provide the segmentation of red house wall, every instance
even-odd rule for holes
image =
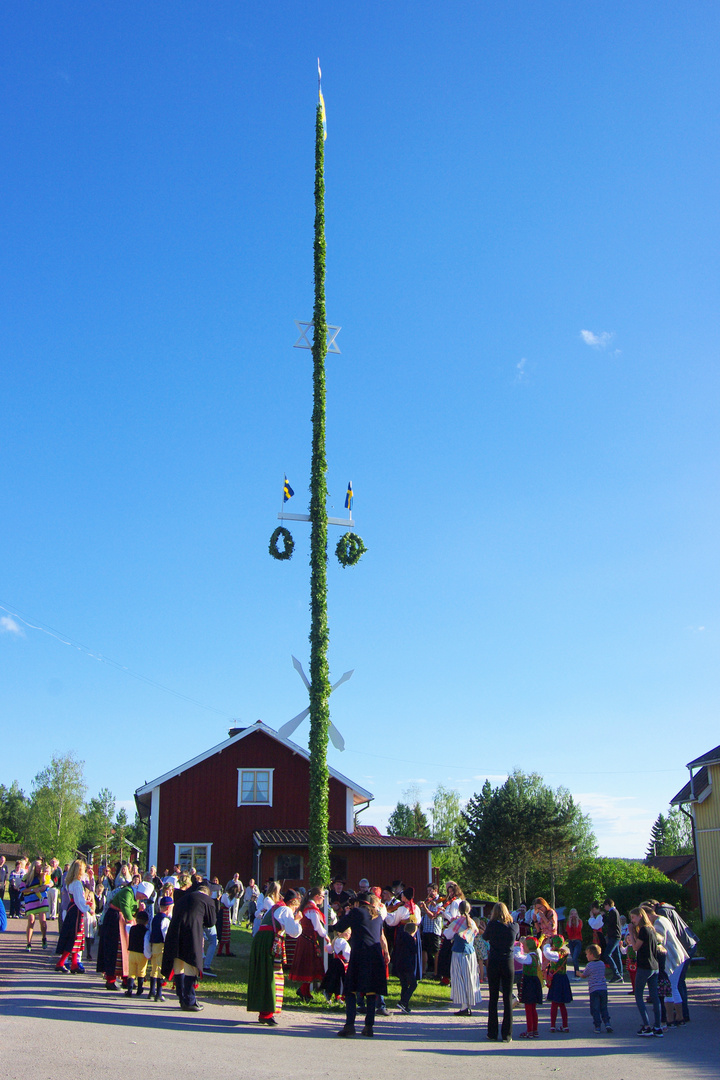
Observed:
[[[254,875],[252,834],[257,828],[308,828],[309,763],[305,758],[260,730],[253,733],[161,784],[159,798],[158,849],[158,868],[161,874],[175,862],[175,844],[212,844],[210,873],[224,884],[237,871],[244,881]],[[272,805],[238,806],[238,769],[270,769],[274,769]],[[329,788],[329,829],[346,830],[346,786],[331,776]],[[269,862],[261,871],[268,875],[272,868]]]
[[[428,883],[428,849],[405,848],[393,849],[379,846],[360,848],[334,848],[331,853],[331,863],[335,863],[335,856],[346,860],[347,870],[345,875],[348,886],[356,891],[361,878],[367,878],[372,885],[385,886],[400,878],[406,885],[413,885],[419,898],[425,898],[425,888]],[[274,875],[276,855],[281,854],[301,854],[307,869],[307,847],[279,848],[266,847],[262,851],[260,867],[261,879]],[[286,879],[283,887],[294,888],[300,885],[307,886],[307,880],[298,881]]]

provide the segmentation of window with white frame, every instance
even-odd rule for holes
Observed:
[[[263,805],[272,806],[273,769],[266,769],[252,770],[238,769],[238,805]]]
[[[210,860],[212,844],[175,844],[175,863],[180,865],[183,871],[189,871],[192,867],[204,877],[208,877],[210,872]]]

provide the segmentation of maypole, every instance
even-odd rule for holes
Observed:
[[[310,725],[309,882],[311,887],[329,884],[330,878],[327,746],[330,719],[329,710],[330,686],[328,660],[329,631],[327,612],[327,536],[328,532],[325,431],[326,405],[325,363],[327,352],[327,330],[325,300],[325,260],[326,254],[324,208],[324,105],[321,92],[316,112],[315,169],[314,295],[312,451],[310,492],[311,546],[310,647]]]
[[[328,352],[339,353],[335,340],[341,327],[327,325],[325,302],[324,142],[326,135],[325,107],[320,82],[320,66],[318,61],[318,100],[315,129],[314,311],[312,323],[296,321],[300,335],[294,347],[312,350],[313,370],[312,447],[309,515],[280,512],[279,520],[309,521],[311,526],[310,635],[310,680],[305,675],[300,662],[293,656],[293,664],[309,691],[309,707],[280,728],[278,734],[288,739],[309,713],[310,719],[309,757],[309,855],[308,880],[310,887],[328,885],[330,878],[329,821],[329,779],[327,752],[329,738],[338,750],[344,750],[344,739],[330,721],[329,698],[332,691],[349,679],[353,672],[347,672],[331,687],[329,676],[328,657],[329,633],[327,611],[327,560],[328,524],[352,527],[352,483],[348,484],[345,506],[348,510],[348,519],[329,517],[327,511],[327,467],[325,437],[326,407],[325,363]],[[340,539],[335,550],[341,567],[354,566],[367,549],[358,535],[348,530]],[[294,540],[286,527],[280,525],[271,536],[268,552],[278,561],[289,561],[294,551]],[[283,506],[294,494],[286,475],[283,487]],[[313,345],[306,335],[313,326]]]

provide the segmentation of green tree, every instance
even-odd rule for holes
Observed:
[[[462,854],[458,842],[458,837],[463,821],[459,791],[444,787],[441,783],[435,791],[430,809],[432,825],[432,835],[434,839],[446,841],[446,846],[434,849],[432,855],[432,864],[439,872],[441,878],[456,880],[463,874]]]
[[[497,895],[506,890],[510,905],[514,907],[523,899],[528,899],[528,887],[540,878],[547,884],[552,899],[555,885],[577,859],[595,850],[595,840],[589,819],[584,815],[567,790],[562,788],[553,791],[537,773],[526,774],[516,768],[503,784],[494,789],[487,780],[481,791],[470,799],[463,813],[463,822],[459,836],[466,882],[474,890],[485,889]]]
[[[141,864],[147,867],[149,829],[149,821],[141,819],[137,811],[133,823],[127,827],[127,839],[140,850],[141,856]]]
[[[115,797],[109,789],[103,787],[96,798],[90,799],[85,808],[80,839],[80,845],[84,850],[101,848],[103,861],[107,863],[109,851],[113,850],[114,832],[113,820],[115,816],[116,801]]]
[[[653,825],[646,855],[646,859],[662,856],[685,855],[693,855],[692,830],[688,818],[676,807],[672,807],[667,815],[659,814]]]
[[[61,756],[53,757],[50,765],[34,777],[30,808],[24,841],[32,853],[46,857],[55,856],[62,862],[75,857],[82,827],[82,811],[86,788],[84,780],[84,762],[78,760],[72,752]]]
[[[388,835],[415,838],[429,838],[430,830],[427,818],[418,800],[412,805],[400,801],[388,819]]]
[[[121,807],[117,814],[115,825],[115,845],[121,861],[125,861],[128,856],[127,846],[128,823],[128,816],[124,807]]]
[[[27,828],[28,819],[29,801],[19,786],[17,781],[13,781],[9,788],[4,785],[0,785],[0,837],[4,842],[17,843],[22,842]]]

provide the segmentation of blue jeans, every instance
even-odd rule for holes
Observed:
[[[657,1028],[661,1027],[662,1021],[661,1007],[658,991],[658,971],[649,969],[637,968],[635,983],[635,999],[644,1026],[649,1027],[649,1019],[647,1010],[644,1000],[644,992],[646,984],[653,1007],[655,1021],[654,1026]]]
[[[579,964],[582,948],[582,941],[578,939],[576,940],[570,940],[568,944],[571,952],[571,959],[575,973],[577,976],[579,968]]]
[[[590,1007],[595,1028],[600,1029],[602,1020],[606,1026],[610,1026],[610,1016],[608,1010],[608,992],[606,988],[591,991],[589,996],[590,1002]]]
[[[611,967],[614,973],[615,977],[622,980],[623,972],[620,950],[620,941],[616,938],[607,938],[606,943],[606,961]]]
[[[204,937],[208,944],[207,951],[203,963],[203,969],[210,969],[216,952],[218,943],[217,936],[217,932],[215,927],[210,927],[204,931]]]
[[[688,959],[683,963],[678,984],[678,989],[680,993],[682,1001],[682,1007],[683,1019],[686,1021],[690,1019],[688,1005],[686,981],[686,975],[698,946],[697,942],[688,952],[689,954]]]

